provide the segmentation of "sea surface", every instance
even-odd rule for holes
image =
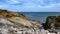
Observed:
[[[56,16],[60,15],[60,12],[19,12],[17,13],[22,13],[28,18],[33,20],[40,21],[40,22],[45,23],[46,22],[46,18],[49,16]]]

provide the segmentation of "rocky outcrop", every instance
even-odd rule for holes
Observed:
[[[0,17],[2,17],[7,19],[15,23],[16,22],[25,25],[25,26],[29,26],[29,27],[33,25],[23,15],[17,14],[17,13],[9,12],[5,10],[0,11]],[[20,22],[19,21],[20,21]],[[21,22],[22,22],[22,23]]]
[[[27,19],[26,17],[21,14],[16,13],[7,11],[8,10],[0,10],[0,34],[40,34],[41,28],[42,28],[42,24],[40,22]]]
[[[58,32],[59,31],[60,33],[60,16],[48,16],[46,20],[46,24],[44,25],[46,25],[45,29],[46,29],[53,32]]]
[[[46,24],[45,22],[44,24],[39,21],[33,20],[26,18],[23,14],[19,14],[14,12],[10,12],[6,10],[0,10],[0,34],[60,34],[60,16],[48,16],[46,20]],[[43,27],[44,27],[44,28],[43,29]],[[46,29],[46,30],[45,31],[45,29]]]

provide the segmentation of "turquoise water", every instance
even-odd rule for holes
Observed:
[[[34,20],[41,21],[39,22],[45,23],[47,17],[50,16],[56,16],[60,15],[60,12],[20,12],[22,13],[28,18]]]

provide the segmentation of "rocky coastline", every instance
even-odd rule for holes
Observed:
[[[0,10],[0,34],[60,34],[60,25],[59,21],[60,23],[59,19],[60,21],[60,16],[48,16],[46,20],[46,24],[45,22],[44,24],[39,21],[32,20],[27,18],[22,14],[17,14],[19,13],[12,12],[5,10]],[[55,27],[56,27],[56,28],[55,29]]]

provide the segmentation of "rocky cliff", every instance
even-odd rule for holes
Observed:
[[[12,12],[10,12],[6,10],[0,10],[0,34],[40,34],[40,29],[42,28],[42,24],[40,22],[29,19],[27,19],[24,15]]]
[[[59,31],[60,33],[60,16],[48,16],[46,20],[46,24],[45,25],[47,26],[44,28],[50,31],[57,32]]]
[[[48,16],[46,20],[46,23],[44,24],[39,21],[33,20],[27,18],[22,14],[20,12],[20,14],[13,12],[12,12],[5,10],[0,10],[0,34],[60,34],[60,16]],[[44,27],[44,28],[43,29],[43,27]],[[45,29],[46,29],[46,30],[45,31]],[[59,33],[56,33],[57,32]]]

